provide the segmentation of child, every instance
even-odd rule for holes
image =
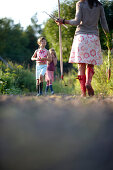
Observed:
[[[50,62],[48,62],[47,66],[47,70],[45,76],[45,81],[47,82],[46,87],[45,93],[47,94],[49,88],[50,86],[51,94],[55,94],[54,93],[52,86],[52,82],[54,81],[54,75],[55,67],[57,64],[57,58],[55,50],[54,50],[52,47],[49,51],[52,58],[52,61]]]
[[[51,62],[51,57],[49,51],[45,48],[46,44],[46,39],[44,37],[40,37],[37,41],[37,43],[39,46],[40,47],[36,50],[31,58],[31,60],[34,60],[32,61],[36,60],[36,88],[38,92],[37,95],[38,96],[42,95],[43,85],[43,78],[45,74],[47,67],[47,61]]]

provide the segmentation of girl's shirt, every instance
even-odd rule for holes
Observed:
[[[47,70],[50,71],[55,71],[55,67],[57,64],[57,58],[55,56],[55,59],[54,57],[50,63],[48,62],[47,66]]]
[[[37,56],[36,54],[37,58],[38,59],[47,58],[48,49],[47,51],[47,49],[38,49],[36,52]],[[36,61],[36,64],[47,64],[47,60],[42,60],[44,61]]]
[[[47,70],[50,71],[55,71],[55,68],[53,60],[52,62],[50,62],[47,66]]]

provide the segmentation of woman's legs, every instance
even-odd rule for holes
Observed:
[[[85,73],[86,65],[85,63],[79,63],[78,66],[78,77],[80,84],[81,90],[81,94],[82,92],[81,96],[86,96],[86,86],[85,85],[86,81],[86,77]]]
[[[86,64],[84,63],[79,63],[78,66],[78,75],[85,75]]]
[[[87,65],[86,74],[86,85],[85,85],[87,89],[88,93],[89,96],[93,96],[94,95],[94,91],[91,85],[92,78],[94,74],[94,65],[90,64]]]

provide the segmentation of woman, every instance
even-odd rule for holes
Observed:
[[[100,45],[99,34],[98,25],[99,19],[101,24],[101,25],[105,33],[105,34],[109,32],[109,30],[106,19],[103,6],[102,5],[98,0],[81,0],[76,3],[76,12],[75,19],[71,20],[59,19],[55,22],[58,24],[68,24],[72,25],[77,26],[73,42],[70,56],[69,61],[69,63],[78,63],[78,78],[80,82],[81,89],[82,95],[80,96],[86,96],[86,88],[89,96],[93,96],[94,95],[94,91],[91,85],[92,78],[94,74],[94,65],[101,65],[102,63],[101,47]],[[86,76],[85,73],[85,69],[86,71]]]

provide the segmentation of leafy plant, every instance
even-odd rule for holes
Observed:
[[[15,66],[13,66],[13,70],[9,68],[8,69],[5,65],[3,68],[4,69],[0,71],[0,93],[3,94],[18,94],[24,92],[30,92],[35,90],[35,74],[29,70],[28,69],[24,69],[23,66],[15,64]]]

